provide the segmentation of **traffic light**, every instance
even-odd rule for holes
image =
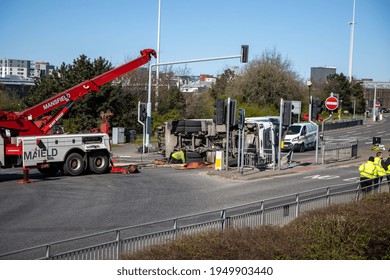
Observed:
[[[230,112],[229,118],[229,122],[230,126],[232,126],[236,125],[236,115],[237,101],[234,99],[230,99],[230,103],[229,114]]]
[[[146,103],[139,103],[139,120],[143,122],[144,121],[147,119],[147,108]]]
[[[291,125],[292,113],[293,106],[291,101],[284,101],[283,104],[282,124],[284,126],[289,126]]]
[[[217,99],[215,103],[214,104],[215,109],[214,116],[214,122],[216,125],[220,125],[225,124],[225,115],[226,117],[225,108],[225,100],[223,99]]]
[[[245,109],[239,108],[238,121],[238,127],[240,130],[244,129],[245,121]]]
[[[240,62],[242,63],[246,63],[248,62],[249,46],[250,45],[242,45],[241,48],[241,55]]]
[[[228,104],[228,99],[217,99],[215,103],[214,104],[215,109],[214,116],[214,122],[216,125],[220,125],[227,124],[228,119],[229,121],[230,126],[232,126],[236,125],[236,113],[237,101],[234,99],[230,99],[229,110],[229,116],[227,116],[227,112],[228,112],[227,108]]]
[[[324,106],[324,101],[320,101],[319,98],[315,97],[313,97],[312,104],[312,118],[316,120],[320,119],[319,118],[319,115],[323,112]]]

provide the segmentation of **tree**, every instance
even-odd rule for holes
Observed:
[[[11,91],[12,92],[8,92],[6,88],[3,84],[0,83],[0,109],[4,111],[11,111],[15,112],[21,110],[21,100],[18,98],[16,93]]]
[[[287,100],[303,100],[303,91],[302,82],[297,74],[291,68],[291,63],[287,60],[283,60],[280,54],[274,50],[272,51],[265,51],[262,55],[260,59],[256,59],[247,64],[242,75],[238,76],[228,83],[226,90],[227,95],[247,104],[251,104],[261,106],[270,106],[275,108],[279,108],[280,98]]]
[[[365,104],[364,93],[364,89],[362,83],[358,82],[357,82],[353,80],[352,82],[352,86],[351,90],[352,92],[352,96],[351,98],[354,102],[355,100],[355,110],[356,112],[361,114],[365,112],[366,102]]]
[[[353,101],[355,101],[356,107],[356,113],[363,113],[365,108],[364,93],[363,88],[361,84],[355,81],[349,82],[346,76],[342,73],[340,74],[333,74],[329,75],[327,79],[327,83],[324,90],[324,91],[328,97],[331,93],[331,92],[339,94],[339,98],[342,102],[342,106],[343,110],[348,110],[350,113],[353,109]]]
[[[159,91],[157,112],[160,114],[165,114],[169,112],[170,110],[175,109],[180,113],[180,115],[184,116],[185,111],[186,107],[186,103],[182,93],[181,93],[179,88],[175,87],[171,87],[171,88],[166,90],[164,89]]]
[[[211,95],[210,90],[209,92],[205,91],[207,92],[194,93],[190,94],[186,97],[186,109],[185,118],[191,119],[192,118],[197,118],[201,119],[206,118],[204,119],[209,119],[213,118],[214,110],[214,100],[212,96]]]
[[[92,61],[84,55],[80,55],[78,59],[74,60],[72,65],[65,65],[64,63],[49,76],[45,76],[40,79],[35,81],[35,85],[32,88],[29,96],[24,99],[26,106],[32,106],[58,93],[66,90],[83,81],[88,80],[105,72],[113,68],[111,63],[100,57]],[[96,94],[91,93],[78,100],[70,110],[70,112],[64,118],[63,122],[67,131],[72,132],[87,131],[98,126],[101,111],[105,111],[113,109],[115,105],[113,103],[114,97],[120,90],[120,86],[107,84],[102,86]]]
[[[129,127],[136,129],[140,132],[142,131],[142,127],[138,122],[138,101],[147,103],[148,75],[147,68],[141,67],[126,74],[119,78],[120,84],[118,85],[121,90],[117,93],[112,95],[112,99],[109,104],[112,104],[112,111],[114,115],[111,120],[112,126],[125,127]]]
[[[225,97],[227,88],[229,83],[234,79],[236,75],[233,70],[229,69],[226,69],[223,74],[220,75],[211,89],[210,92],[211,97],[215,100],[219,98],[223,98]]]

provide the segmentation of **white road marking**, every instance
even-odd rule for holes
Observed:
[[[340,176],[334,175],[335,176],[329,175],[312,175],[304,177],[304,179],[312,179],[327,180],[336,179],[340,178]]]

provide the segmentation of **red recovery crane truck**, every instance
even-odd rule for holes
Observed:
[[[92,172],[98,174],[107,172],[111,165],[111,170],[114,168],[111,159],[109,136],[103,133],[81,134],[51,134],[51,129],[69,110],[73,104],[87,94],[97,92],[101,86],[149,62],[152,56],[156,57],[156,52],[152,49],[146,49],[141,51],[140,57],[89,80],[82,82],[71,88],[55,95],[48,99],[32,107],[17,113],[0,110],[0,168],[23,167],[24,178],[21,183],[30,182],[28,176],[29,168],[37,168],[42,173],[48,175],[55,174],[61,170],[64,174],[74,176],[80,175],[87,167]],[[44,116],[58,107],[63,107],[53,116]]]

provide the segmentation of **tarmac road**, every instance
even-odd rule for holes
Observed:
[[[110,229],[166,219],[188,214],[203,212],[293,193],[339,183],[344,179],[350,179],[357,176],[357,166],[374,152],[368,149],[359,150],[359,158],[355,160],[324,166],[304,162],[283,170],[269,171],[248,171],[241,175],[234,170],[228,171],[215,171],[206,169],[181,171],[173,168],[155,167],[142,168],[141,173],[124,175],[118,174],[87,175],[76,177],[60,176],[46,179],[38,173],[31,172],[32,184],[18,185],[16,179],[20,179],[21,169],[11,169],[1,170],[0,183],[0,254],[6,252]],[[131,145],[122,145],[113,148],[114,155],[128,157],[137,162],[141,159],[141,155],[137,153]],[[162,158],[157,154],[142,155],[143,163],[149,163],[155,158]],[[384,124],[365,124],[376,127]]]

